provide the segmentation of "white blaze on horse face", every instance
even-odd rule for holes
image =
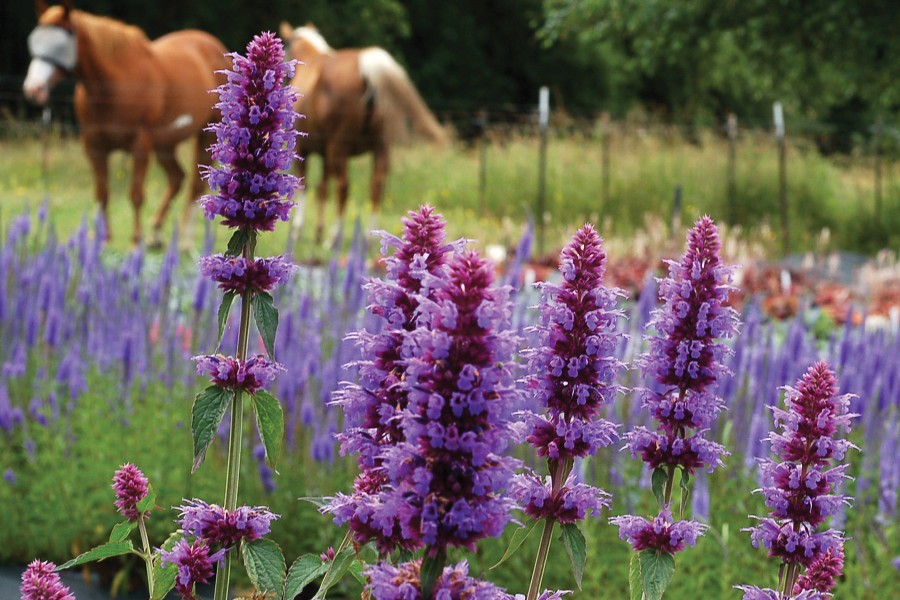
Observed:
[[[49,97],[49,90],[59,77],[58,70],[55,66],[44,60],[39,58],[34,58],[30,63],[29,68],[23,86],[23,91],[27,99],[31,100],[41,105],[45,104]]]

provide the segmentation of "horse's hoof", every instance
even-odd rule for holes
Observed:
[[[159,237],[154,236],[147,242],[147,246],[148,250],[159,251],[163,249],[163,243]]]

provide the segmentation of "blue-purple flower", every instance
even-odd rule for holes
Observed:
[[[215,563],[222,565],[226,554],[226,549],[220,549],[212,554],[208,545],[202,539],[195,539],[191,544],[185,539],[181,539],[175,545],[172,551],[160,550],[161,560],[162,565],[171,564],[175,565],[177,569],[175,588],[181,595],[184,600],[197,600],[194,591],[195,583],[208,583],[214,572],[213,567]]]
[[[225,71],[228,81],[217,89],[220,99],[216,106],[221,111],[222,119],[208,128],[217,135],[217,141],[211,148],[213,159],[221,163],[221,167],[203,167],[203,176],[216,193],[202,197],[199,202],[208,218],[223,217],[223,224],[229,227],[253,230],[272,230],[278,220],[287,221],[293,204],[292,198],[298,182],[297,178],[287,172],[295,158],[296,138],[297,133],[294,129],[296,92],[286,83],[293,75],[296,61],[285,61],[283,44],[274,34],[266,32],[254,37],[247,47],[247,57],[232,53],[233,70]]]
[[[20,589],[21,595],[21,600],[75,600],[75,596],[71,592],[62,582],[58,574],[54,570],[57,566],[53,563],[39,560],[35,560],[28,565],[22,576],[22,581]]]
[[[211,383],[222,388],[236,391],[240,390],[252,394],[271,383],[284,368],[282,365],[268,360],[264,355],[255,355],[244,360],[231,356],[217,355],[203,355],[194,357],[198,374],[209,376]]]
[[[569,475],[565,483],[554,490],[550,475],[544,479],[532,474],[517,476],[509,492],[520,504],[525,513],[533,519],[550,519],[560,524],[574,523],[592,515],[597,517],[603,508],[609,508],[610,500],[609,494],[595,487],[582,483],[576,483],[573,475]]]
[[[241,506],[231,511],[215,504],[209,504],[202,500],[186,500],[184,505],[178,507],[181,512],[180,525],[185,534],[204,540],[210,547],[219,546],[228,549],[243,540],[249,542],[259,539],[268,534],[272,521],[278,519],[280,515],[273,514],[265,507],[255,507]]]
[[[298,267],[282,255],[273,257],[255,259],[251,261],[239,256],[228,256],[219,254],[202,257],[199,261],[200,272],[204,276],[217,283],[219,288],[226,292],[233,292],[239,294],[249,291],[254,293],[271,291],[276,285],[285,283]]]
[[[768,439],[779,462],[768,460],[761,461],[763,487],[756,491],[763,494],[770,511],[766,518],[758,518],[759,524],[749,529],[753,545],[766,547],[770,556],[780,559],[784,573],[782,591],[792,593],[803,590],[825,593],[830,591],[843,566],[843,534],[833,529],[820,531],[816,528],[829,516],[835,514],[850,500],[838,491],[845,476],[846,465],[833,463],[843,460],[846,451],[853,446],[848,440],[834,437],[840,431],[849,432],[851,421],[856,415],[849,412],[851,394],[838,395],[838,381],[827,363],[820,361],[811,366],[794,387],[785,387],[785,408],[772,407],[777,431],[773,431]]]
[[[115,473],[112,486],[115,492],[116,498],[115,504],[119,512],[130,521],[135,521],[145,518],[147,513],[142,513],[138,508],[138,503],[149,494],[148,480],[143,474],[140,469],[131,463],[123,464]]]
[[[652,521],[639,516],[627,515],[611,518],[610,523],[619,526],[619,537],[628,542],[636,552],[649,549],[659,550],[673,554],[682,550],[687,546],[693,547],[697,539],[706,531],[707,526],[695,521],[681,520],[675,521],[669,508],[665,506]]]

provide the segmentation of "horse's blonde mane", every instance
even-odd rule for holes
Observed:
[[[72,10],[72,19],[76,31],[80,28],[90,32],[92,42],[102,54],[114,54],[126,47],[150,43],[149,39],[139,27],[126,24],[118,20],[109,17],[96,15],[77,10]]]
[[[295,28],[293,33],[295,38],[301,39],[306,41],[322,54],[329,54],[334,51],[321,34],[318,29],[311,25],[306,25]]]

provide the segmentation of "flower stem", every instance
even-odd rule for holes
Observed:
[[[244,393],[239,390],[233,395],[228,453],[224,507],[228,511],[235,510],[237,506],[240,472],[241,454],[243,442],[243,407]],[[246,360],[248,350],[251,312],[251,297],[252,291],[248,290],[241,294],[242,301],[237,353],[237,358],[241,361]],[[215,582],[214,600],[227,600],[227,597],[233,553],[229,553],[225,559],[224,567],[218,570]],[[249,262],[253,260],[253,245],[249,242],[244,245],[243,256]]]
[[[154,591],[154,584],[152,564],[152,551],[142,513],[142,515],[138,520],[138,525],[142,541],[144,552],[143,556],[146,568],[148,584],[147,582],[149,596],[152,598]]]
[[[548,517],[545,521],[544,528],[538,551],[526,600],[536,600],[539,594],[549,554],[552,532],[555,521]],[[565,483],[574,465],[574,460],[569,458],[558,461],[552,460],[548,461],[551,474],[551,496],[555,496]]]

